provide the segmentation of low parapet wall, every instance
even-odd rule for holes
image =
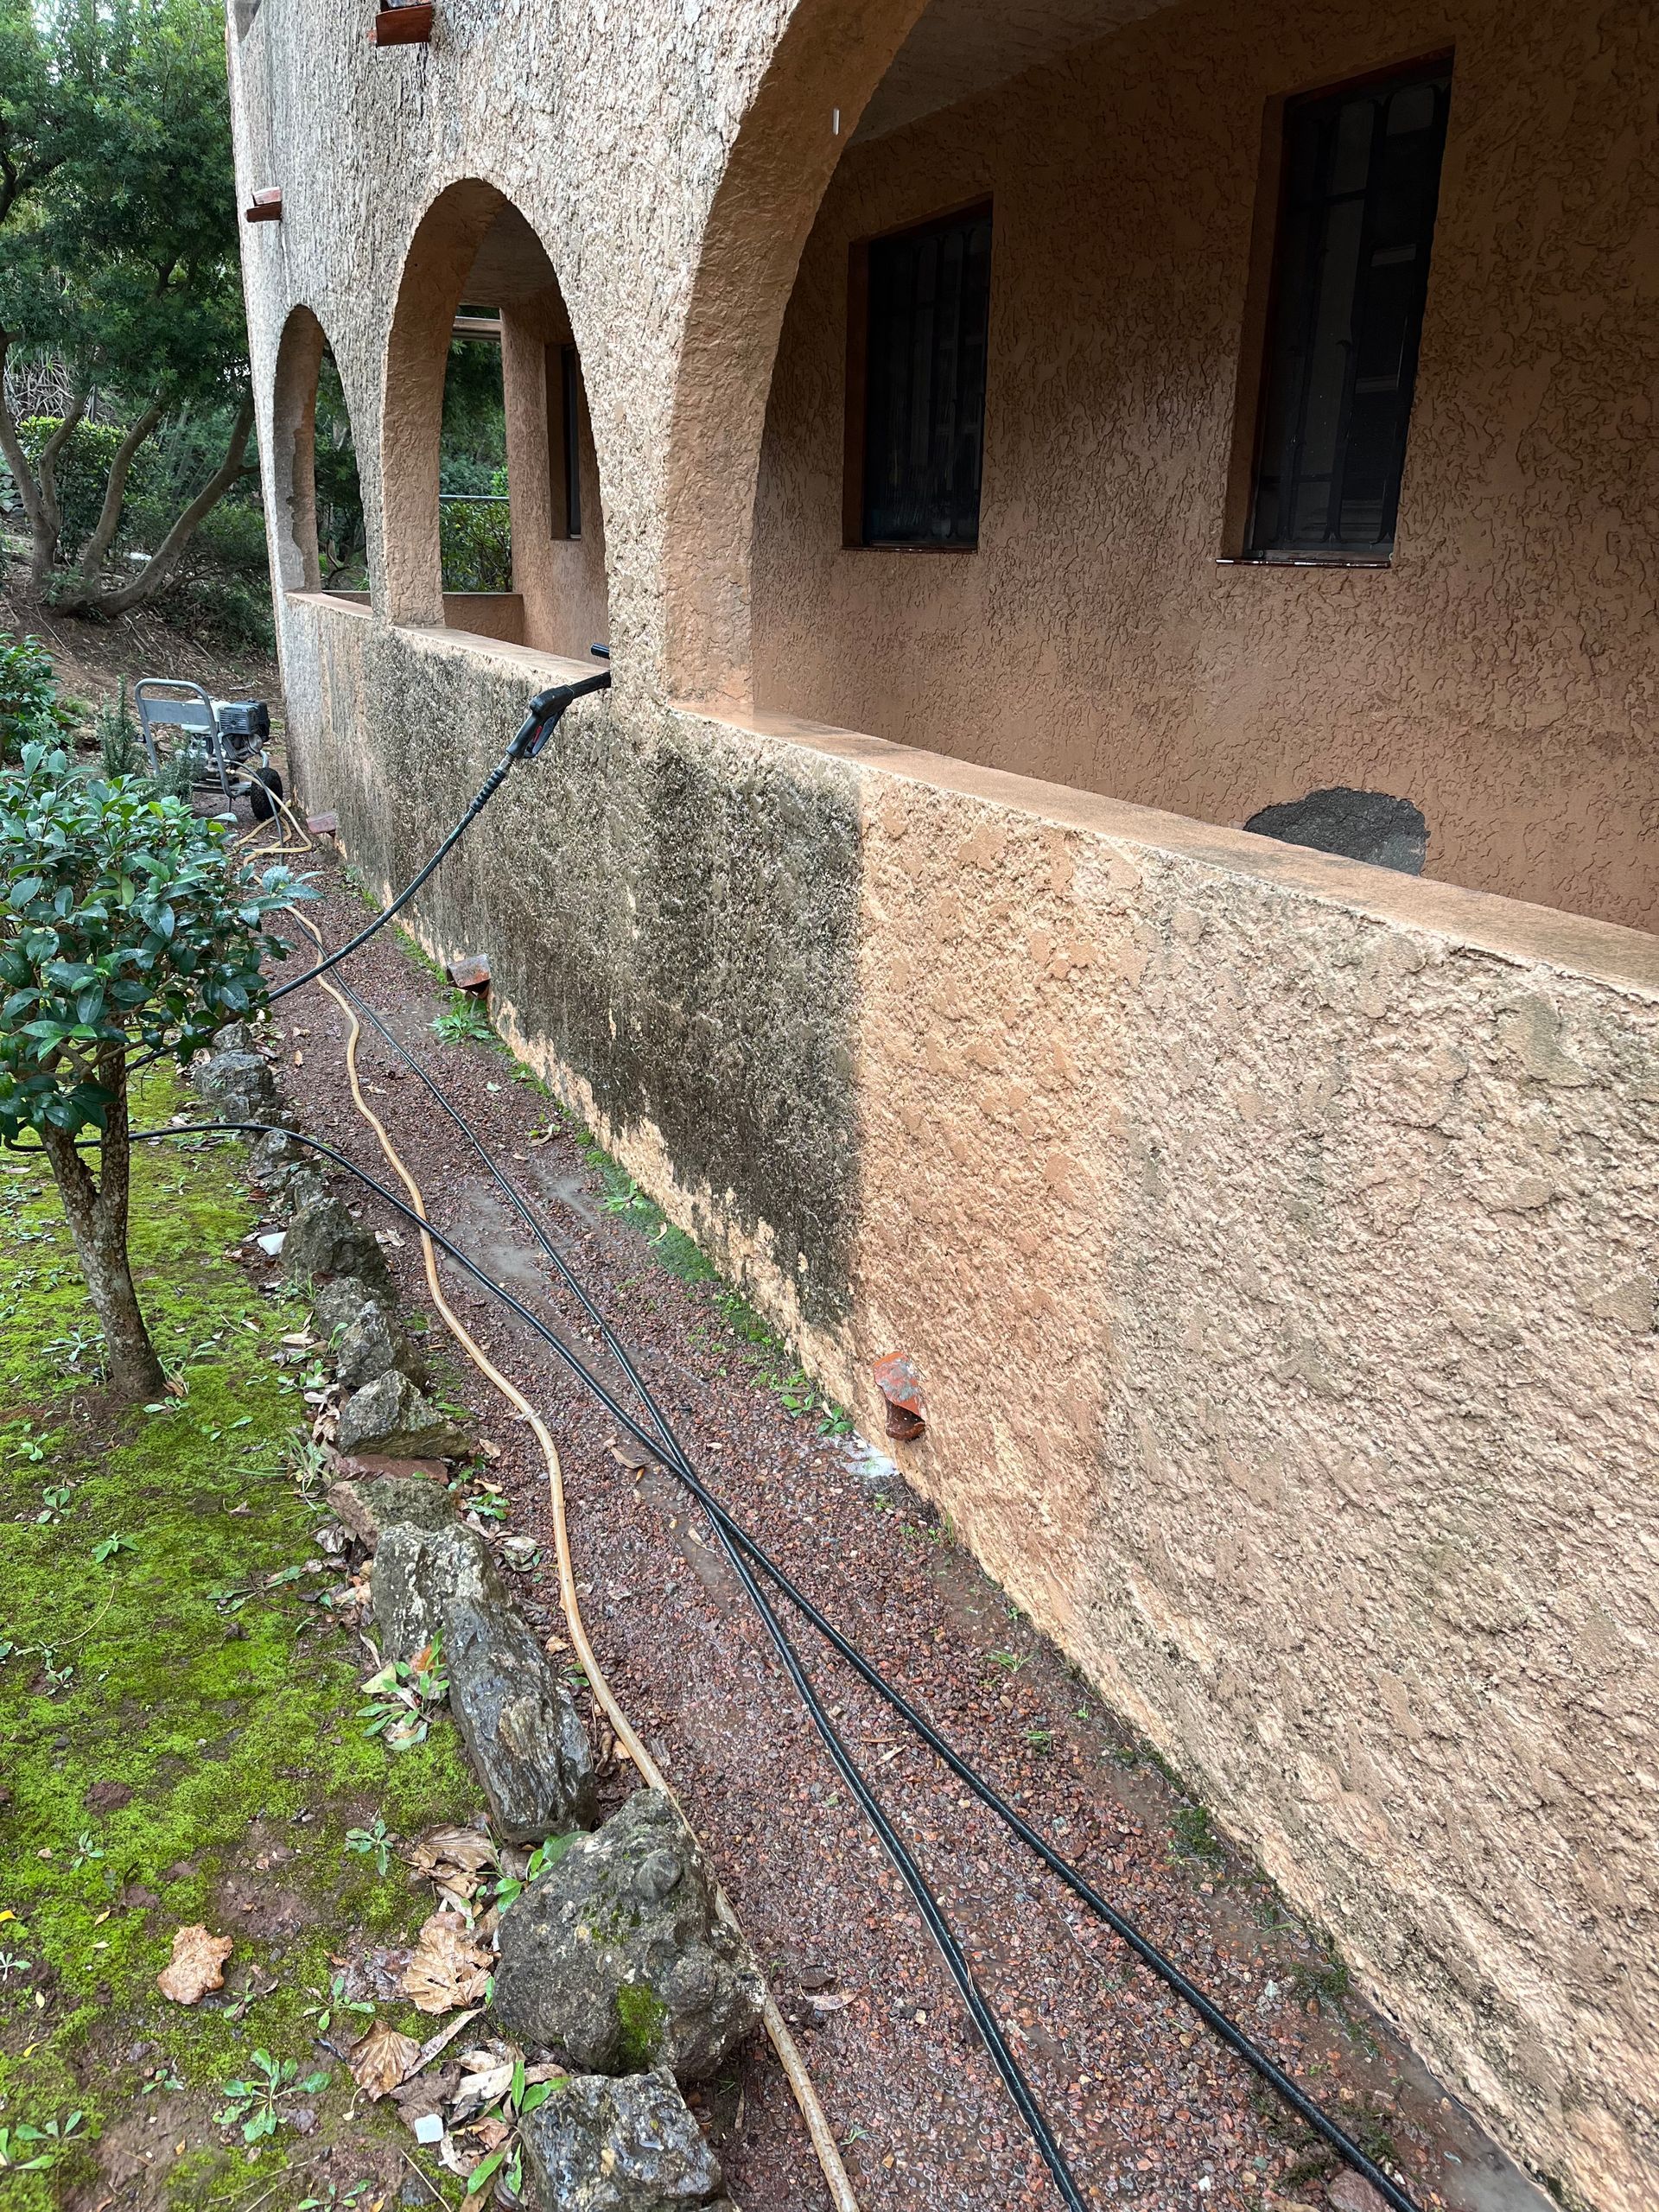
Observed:
[[[1647,936],[1374,871],[836,731],[723,722],[628,698],[575,709],[552,753],[517,776],[418,909],[433,949],[489,954],[498,1013],[639,1177],[801,1341],[808,1363],[880,1433],[873,1361],[902,1349],[922,1371],[928,1427],[897,1456],[1013,1595],[1154,1742],[1341,1949],[1414,2042],[1567,2196],[1608,2212],[1645,2212],[1659,2197],[1652,2065],[1659,1503],[1654,1444],[1659,1210],[1659,944]],[[335,808],[353,859],[386,887],[410,874],[499,755],[524,694],[569,665],[294,596],[283,613],[294,752],[308,803]]]

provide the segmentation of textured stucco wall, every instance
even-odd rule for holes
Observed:
[[[1351,785],[1410,796],[1429,819],[1428,872],[1445,880],[1649,928],[1659,921],[1659,690],[1654,682],[1659,477],[1653,386],[1659,341],[1659,12],[1583,0],[1396,0],[1382,24],[1366,1],[1211,0],[1161,13],[1081,54],[848,153],[824,200],[785,322],[768,416],[753,556],[754,697],[761,704],[1225,823],[1323,785]],[[1451,121],[1395,559],[1389,572],[1223,566],[1242,346],[1249,347],[1252,235],[1269,99],[1454,44]],[[965,556],[842,547],[848,245],[988,193],[995,207],[981,546]]]
[[[1633,2212],[1659,2199],[1649,2019],[1656,2011],[1653,1573],[1659,958],[1649,938],[1430,884],[1414,884],[875,739],[668,703],[677,683],[741,698],[747,684],[747,485],[758,467],[768,350],[833,150],[831,97],[849,132],[918,0],[634,4],[446,0],[435,47],[371,53],[361,15],[268,0],[232,52],[241,186],[283,185],[285,220],[248,232],[245,261],[271,512],[292,498],[270,410],[280,334],[309,304],[330,338],[352,409],[369,524],[372,608],[283,591],[276,603],[295,764],[308,802],[337,808],[351,855],[385,886],[406,877],[497,759],[525,695],[580,664],[389,620],[412,582],[386,555],[385,453],[397,457],[410,363],[388,355],[411,239],[446,187],[479,178],[518,206],[547,249],[584,359],[617,688],[571,715],[555,753],[515,779],[416,910],[434,950],[487,951],[513,1032],[673,1213],[706,1239],[879,1433],[868,1362],[902,1344],[924,1366],[932,1419],[909,1465],[998,1573],[1344,1944],[1417,2044],[1580,2203]],[[1460,651],[1542,699],[1546,663],[1589,671],[1587,598],[1625,610],[1638,549],[1605,575],[1568,553],[1520,631],[1488,630],[1484,543],[1511,529],[1515,474],[1554,442],[1573,531],[1602,481],[1577,445],[1595,351],[1637,298],[1572,327],[1559,266],[1560,393],[1497,472],[1471,552]],[[1543,107],[1499,148],[1514,175],[1491,235],[1513,259],[1541,219],[1525,189],[1535,141],[1586,106],[1629,104],[1639,16],[1594,8]],[[1136,232],[1185,246],[1176,303],[1203,339],[1198,383],[1141,372],[1140,412],[1194,427],[1224,471],[1206,394],[1221,311],[1195,275],[1205,183],[1234,158],[1230,122],[1185,230],[1157,196],[1128,202]],[[1352,628],[1358,580],[1321,579],[1293,634],[1241,626],[1229,651],[1306,683]],[[1182,470],[1123,437],[1128,393],[1106,424],[1067,413],[1079,441],[1116,439],[1177,537]],[[894,588],[886,609],[939,670],[995,609],[910,608]],[[1213,22],[1192,10],[1193,40],[1168,63],[1171,124],[1210,112],[1188,79],[1216,70]],[[1194,715],[1227,657],[1197,631],[1164,696]],[[1491,395],[1531,347],[1537,308],[1482,351]],[[1128,659],[1151,618],[1094,594],[1090,607]],[[1562,194],[1576,236],[1603,220],[1590,156]],[[1504,538],[1503,619],[1545,558]],[[1268,29],[1294,61],[1316,11],[1287,6]],[[1051,370],[1078,409],[1100,389],[1067,359]],[[1432,627],[1465,572],[1416,606]],[[1515,41],[1530,70],[1543,38],[1529,16]],[[1047,165],[1049,195],[1089,188]],[[1457,739],[1478,763],[1484,721]]]
[[[1297,1901],[1320,1917],[1415,2043],[1581,2203],[1635,2212],[1659,2190],[1649,2025],[1659,1997],[1654,1929],[1659,1527],[1651,1430],[1659,1405],[1659,952],[1648,937],[1266,846],[1256,840],[836,733],[587,707],[504,797],[417,911],[431,949],[486,950],[508,1027],[626,1161],[801,1339],[811,1364],[880,1433],[870,1363],[901,1346],[922,1366],[931,1426],[899,1459],[1021,1604],[1190,1776]],[[297,596],[288,604],[294,739],[307,793],[339,808],[346,848],[386,888],[405,877],[484,772],[523,694],[564,668],[514,647],[467,646]]]

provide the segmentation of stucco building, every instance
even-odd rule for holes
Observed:
[[[902,1348],[923,1374],[928,1427],[896,1455],[1012,1592],[1316,1916],[1418,2045],[1573,2203],[1638,2212],[1659,2201],[1655,1893],[1659,1224],[1659,12],[1632,0],[437,0],[429,41],[372,43],[372,0],[232,0],[228,37],[242,198],[281,190],[281,219],[247,228],[245,257],[293,763],[372,880],[401,881],[498,758],[524,697],[610,643],[615,681],[506,791],[417,910],[434,949],[488,952],[498,1013],[559,1088],[880,1435],[874,1362]],[[447,343],[459,308],[500,313],[515,589],[446,601],[439,566],[438,436]],[[351,410],[368,520],[367,601],[318,591],[309,412],[325,343]]]

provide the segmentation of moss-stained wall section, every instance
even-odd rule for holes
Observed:
[[[657,715],[625,728],[601,696],[572,709],[538,760],[519,766],[414,910],[416,926],[434,951],[489,955],[494,1008],[640,1177],[676,1185],[683,1221],[747,1279],[760,1267],[770,1303],[799,1332],[834,1332],[849,1316],[856,1160],[852,1053],[861,858],[855,781],[847,768],[801,752],[762,754],[713,728]],[[413,874],[499,758],[532,690],[591,671],[477,640],[453,648],[442,632],[391,629],[319,599],[289,601],[293,738],[307,792],[340,813],[343,846],[374,886],[389,889]]]

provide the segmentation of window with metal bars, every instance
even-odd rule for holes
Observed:
[[[1286,110],[1282,190],[1247,551],[1258,559],[1384,563],[1392,553],[1424,308],[1449,101],[1450,63],[1445,60],[1405,73],[1292,102]]]
[[[977,542],[982,477],[992,213],[988,204],[868,245],[861,542],[871,545],[971,549]]]

